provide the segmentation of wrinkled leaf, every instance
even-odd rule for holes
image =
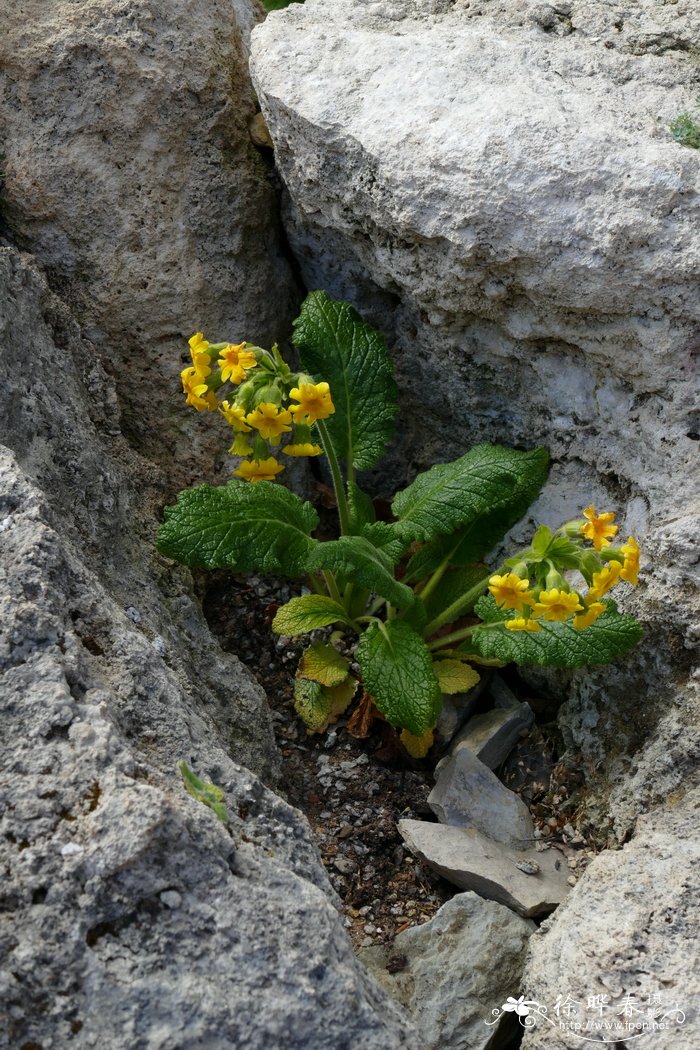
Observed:
[[[315,569],[327,569],[357,583],[381,596],[400,608],[409,607],[414,601],[414,592],[405,585],[396,581],[390,560],[364,537],[354,536],[343,536],[339,540],[323,542],[317,544],[309,561],[309,567]]]
[[[269,482],[252,483],[233,481],[222,487],[200,486],[180,493],[176,504],[165,509],[165,521],[159,530],[158,547],[161,553],[192,567],[227,568],[242,571],[274,572],[295,577],[306,570],[309,557],[317,542],[309,535],[319,522],[313,507],[282,486]]]
[[[547,476],[548,454],[543,448],[524,452],[491,445],[479,445],[453,463],[436,465],[416,478],[413,483],[395,496],[392,506],[405,531],[410,530],[414,539],[425,542],[435,536],[446,535],[462,528],[458,543],[450,543],[437,559],[433,568],[450,552],[452,558],[464,563],[474,561],[489,549],[524,512],[538,493]],[[420,570],[423,575],[433,570],[426,564],[422,564]],[[411,570],[411,578],[418,578],[415,561]]]
[[[337,622],[350,623],[342,606],[331,598],[323,595],[310,594],[292,599],[278,610],[272,623],[272,629],[275,633],[293,636],[307,633],[313,630]]]
[[[619,614],[614,602],[606,601],[607,609],[590,627],[580,631],[568,623],[539,621],[542,629],[535,633],[510,631],[504,628],[481,626],[476,628],[469,639],[469,648],[485,658],[526,665],[531,664],[556,667],[577,667],[586,665],[605,664],[626,653],[636,645],[643,635],[642,627],[634,617]],[[486,623],[500,623],[514,615],[500,610],[490,594],[479,600],[474,611]]]
[[[433,666],[442,694],[451,695],[471,690],[480,680],[479,673],[467,663],[454,659],[435,660]]]
[[[351,701],[357,688],[357,680],[349,676],[346,681],[332,688],[327,688],[315,681],[304,678],[296,678],[294,688],[295,710],[306,726],[309,733],[313,734],[322,732],[343,713]]]
[[[329,382],[335,413],[324,421],[337,454],[361,470],[371,468],[381,456],[393,431],[397,392],[390,359],[383,336],[364,321],[350,304],[330,299],[323,291],[311,292],[302,305],[300,316],[294,323],[293,339],[303,367],[318,380]]]
[[[434,733],[432,729],[427,730],[424,734],[417,736],[404,729],[400,734],[400,739],[406,750],[413,758],[420,759],[425,757],[432,746],[434,741]]]
[[[361,667],[364,684],[381,714],[392,724],[406,729],[419,737],[435,724],[442,705],[441,691],[433,669],[431,655],[423,639],[405,622],[395,619],[381,625],[373,623],[362,636],[357,648],[357,659]]]
[[[347,485],[347,496],[351,527],[353,534],[360,534],[363,527],[376,521],[376,514],[374,504],[370,496],[363,492],[354,481],[349,481]]]
[[[298,676],[316,681],[327,687],[337,686],[347,678],[349,667],[348,661],[331,645],[320,643],[313,643],[303,654],[298,667]]]

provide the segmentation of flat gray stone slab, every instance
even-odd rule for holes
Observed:
[[[554,910],[571,890],[567,881],[569,870],[565,860],[557,850],[516,850],[491,840],[473,828],[460,828],[408,819],[399,821],[398,828],[408,848],[423,860],[435,871],[463,890],[472,890],[483,897],[506,905],[525,918],[546,914]],[[529,875],[517,864],[532,869],[536,864],[537,870]]]
[[[444,758],[436,768],[437,783],[428,797],[429,804],[441,823],[454,826],[474,828],[498,842],[522,849],[534,844],[534,827],[528,808],[516,794],[505,787],[492,771],[465,746],[461,746]]]
[[[532,723],[534,719],[533,712],[527,703],[521,703],[512,708],[495,708],[487,712],[471,717],[458,734],[452,746],[452,754],[459,748],[465,747],[490,769],[494,770],[504,762],[522,734]]]

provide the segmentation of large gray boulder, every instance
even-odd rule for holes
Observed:
[[[227,425],[185,407],[177,372],[189,361],[185,339],[200,328],[213,340],[248,340],[266,345],[283,334],[296,305],[296,291],[278,234],[277,201],[267,162],[250,140],[249,125],[257,109],[247,70],[247,40],[262,11],[254,0],[171,0],[166,4],[153,0],[87,0],[78,4],[68,0],[26,0],[5,6],[0,51],[0,150],[2,154],[4,223],[14,241],[33,253],[73,310],[116,382],[130,438],[152,459],[170,464],[169,479],[196,478],[222,464]]]
[[[697,902],[700,891],[700,846],[698,836],[699,791],[695,790],[666,810],[640,818],[634,840],[619,851],[608,851],[596,858],[554,917],[546,921],[530,941],[530,958],[521,991],[545,1007],[554,1024],[539,1019],[523,1038],[523,1050],[543,1050],[556,1045],[574,1050],[582,1045],[581,1033],[611,1043],[647,1045],[657,1050],[696,1050],[700,1042],[700,994],[696,975],[700,972],[700,932],[698,928]],[[581,1024],[579,1031],[565,1030],[566,1021]],[[573,1001],[568,1012],[560,1007],[568,996]]]
[[[552,525],[578,515],[589,502],[618,511],[624,536],[635,534],[644,549],[642,585],[624,604],[648,625],[647,640],[616,668],[561,677],[557,692],[570,697],[561,723],[568,743],[603,771],[616,833],[623,840],[638,813],[687,783],[700,764],[699,708],[685,684],[699,642],[700,592],[693,582],[700,509],[697,382],[691,359],[700,344],[700,152],[674,143],[667,124],[692,105],[698,90],[694,44],[700,32],[700,8],[690,0],[664,5],[653,2],[487,0],[477,3],[310,0],[271,17],[254,30],[251,67],[286,189],[285,224],[307,285],[351,299],[391,337],[402,395],[399,437],[380,484],[391,489],[419,469],[484,440],[527,446],[545,444],[553,454],[552,479],[532,515]]]
[[[6,247],[0,250],[0,357],[4,379],[0,434],[0,865],[0,1047],[150,1048],[218,1047],[397,1050],[413,1044],[399,1014],[355,959],[307,822],[260,781],[274,779],[276,757],[264,695],[235,657],[223,654],[208,632],[186,573],[158,563],[153,550],[156,508],[165,485],[159,471],[132,451],[121,435],[113,387],[70,314],[26,256]],[[177,765],[180,759],[225,790],[229,826],[185,793]]]

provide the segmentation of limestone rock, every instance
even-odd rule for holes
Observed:
[[[436,783],[428,797],[428,803],[441,823],[463,828],[474,828],[493,840],[521,849],[531,845],[534,840],[534,826],[528,808],[519,796],[506,787],[466,744],[457,744],[436,767]]]
[[[479,761],[493,770],[503,763],[521,735],[533,723],[533,712],[527,703],[523,703],[512,709],[496,708],[473,717],[468,721],[455,740],[452,749],[453,754],[460,748],[468,748]]]
[[[640,589],[622,600],[624,610],[640,615],[654,644],[645,644],[614,667],[559,676],[557,693],[570,696],[561,725],[574,749],[586,752],[601,771],[600,804],[611,804],[616,836],[629,835],[636,815],[684,785],[700,764],[700,711],[687,682],[700,619],[696,538],[700,525],[700,489],[696,467],[699,405],[692,360],[700,339],[700,153],[673,142],[668,124],[697,97],[696,41],[700,36],[700,9],[694,0],[660,4],[654,0],[569,0],[565,5],[514,0],[463,1],[307,0],[268,20],[253,32],[252,71],[287,192],[284,221],[306,283],[352,301],[389,336],[403,402],[398,442],[376,483],[390,492],[413,479],[415,469],[458,454],[479,441],[550,448],[555,463],[548,486],[517,536],[529,538],[535,520],[558,526],[590,503],[618,511],[623,535],[635,534],[644,552]],[[640,772],[630,789],[629,762]]]
[[[399,820],[398,828],[409,849],[423,859],[431,868],[462,889],[474,891],[483,897],[506,905],[525,917],[547,914],[557,907],[570,889],[567,882],[568,868],[560,853],[554,849],[541,852],[533,850],[516,850],[490,839],[475,829],[436,824],[409,819]],[[519,868],[519,864],[537,868],[531,875]]]
[[[250,139],[248,125],[257,109],[247,70],[247,37],[261,10],[253,0],[173,0],[165,5],[153,0],[88,0],[77,5],[71,0],[23,0],[4,11],[0,56],[0,138],[3,148],[3,219],[12,239],[34,253],[73,310],[111,374],[116,377],[130,435],[149,458],[168,463],[172,485],[180,461],[179,477],[200,480],[203,468],[213,474],[224,458],[229,430],[223,421],[185,406],[178,373],[190,361],[185,338],[202,329],[212,340],[249,340],[265,345],[284,336],[297,296],[278,238],[277,204],[267,165]]]
[[[27,258],[0,248],[0,356],[4,378],[0,424],[0,753],[0,844],[3,876],[0,888],[0,984],[4,1046],[107,1048],[210,1046],[317,1048],[353,1046],[382,1050],[414,1045],[398,1013],[356,962],[337,913],[335,901],[305,819],[264,786],[255,773],[274,778],[276,757],[264,695],[245,668],[216,645],[193,598],[188,573],[163,566],[154,554],[155,509],[162,498],[163,480],[120,436],[113,388],[71,316]],[[198,774],[224,788],[230,820],[228,827],[185,792],[176,764],[183,757]]]
[[[649,996],[657,995],[657,1018],[675,1003],[685,1016],[683,1023],[670,1022],[666,1028],[653,1030],[638,1042],[662,1050],[694,1050],[700,1043],[700,998],[696,976],[700,969],[700,939],[698,935],[697,902],[700,891],[700,792],[696,789],[667,807],[640,818],[634,838],[619,851],[608,851],[595,858],[555,916],[545,922],[530,942],[530,956],[521,991],[551,1009],[559,995],[569,994],[579,1005],[574,1008],[585,1024],[587,997],[606,996],[604,1018],[624,1017],[624,996],[631,996],[634,1010],[629,1016],[633,1022],[649,1019]],[[543,1050],[552,1046],[552,1026],[536,1026],[525,1033],[522,1050]],[[574,1033],[556,1032],[557,1045],[574,1050],[582,1041]],[[618,1031],[619,1040],[626,1043],[625,1034]],[[608,1042],[615,1042],[615,1036],[608,1032]]]
[[[360,952],[360,958],[384,988],[411,1012],[421,1046],[431,1050],[494,1050],[494,1030],[483,1023],[491,1018],[492,1010],[511,996],[517,996],[522,985],[522,972],[528,941],[535,928],[534,923],[513,914],[509,909],[471,893],[460,893],[446,903],[431,921],[398,934],[390,945],[371,947]]]

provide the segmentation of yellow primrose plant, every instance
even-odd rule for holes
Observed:
[[[381,716],[399,729],[411,754],[427,753],[445,694],[463,692],[479,682],[479,665],[501,666],[507,663],[568,667],[607,663],[629,651],[642,635],[636,619],[619,613],[610,595],[614,587],[637,584],[639,549],[633,537],[618,546],[613,512],[598,513],[593,505],[556,530],[540,525],[529,546],[490,570],[482,560],[524,514],[547,479],[548,453],[540,447],[525,452],[483,443],[453,462],[433,466],[393,496],[391,521],[377,520],[373,501],[358,483],[357,473],[376,466],[393,431],[397,392],[385,340],[348,305],[316,291],[306,298],[292,336],[303,371],[292,372],[274,345],[269,351],[251,344],[209,343],[200,332],[189,339],[192,363],[181,375],[187,402],[199,411],[219,412],[233,430],[231,454],[242,458],[229,483],[216,488],[205,484],[183,492],[167,511],[159,535],[160,552],[190,566],[273,573],[306,579],[310,593],[293,598],[276,612],[272,630],[293,637],[332,627],[324,641],[313,641],[302,655],[295,684],[295,707],[311,732],[321,732],[350,706],[361,685]],[[286,457],[325,456],[333,484],[339,516],[339,538],[322,541],[313,536],[319,520],[314,507],[279,483]],[[351,671],[350,656],[361,670],[361,683]]]

